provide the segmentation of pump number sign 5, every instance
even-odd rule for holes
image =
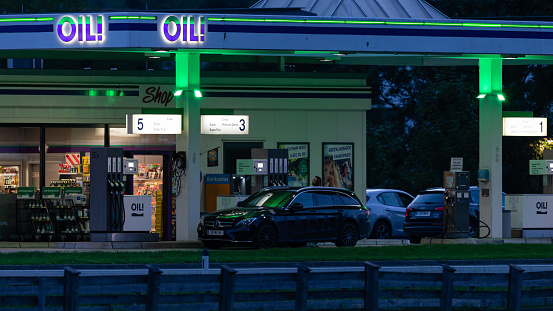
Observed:
[[[126,126],[127,130],[127,134],[181,134],[182,130],[182,115],[143,114],[127,114],[127,122]]]

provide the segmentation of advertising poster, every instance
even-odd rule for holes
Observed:
[[[208,153],[207,158],[208,156],[208,167],[214,167],[218,166],[218,148],[215,148],[208,151]]]
[[[277,145],[279,149],[288,149],[288,161],[287,165],[288,177],[288,186],[297,186],[304,187],[310,185],[309,172],[309,143],[278,143]]]
[[[323,179],[322,177],[323,186],[343,188],[353,190],[354,185],[353,172],[353,143],[323,143]]]

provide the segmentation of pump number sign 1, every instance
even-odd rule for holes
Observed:
[[[127,134],[182,134],[182,116],[180,115],[145,114],[127,114],[127,122],[126,126],[127,130]]]

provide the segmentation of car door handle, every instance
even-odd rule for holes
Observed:
[[[316,209],[309,209],[310,212],[316,212]]]
[[[391,209],[389,208],[384,209],[387,211],[391,211]]]
[[[338,209],[338,212],[343,212],[345,210],[343,209]]]

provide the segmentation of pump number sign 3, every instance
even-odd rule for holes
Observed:
[[[180,115],[145,114],[127,114],[127,122],[126,126],[127,130],[127,134],[182,134],[182,116]]]
[[[216,135],[249,135],[249,116],[245,115],[201,115],[201,134]]]

